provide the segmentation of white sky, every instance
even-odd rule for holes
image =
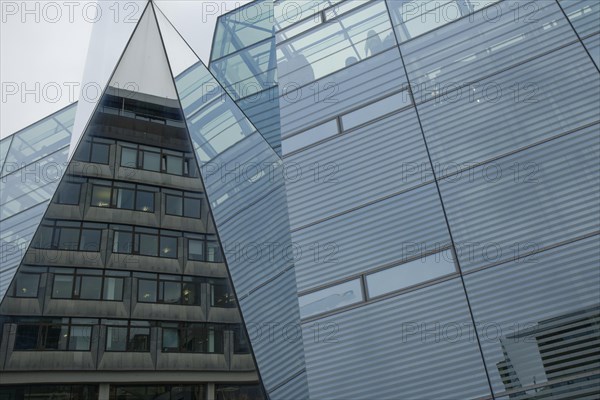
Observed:
[[[98,18],[111,18],[126,24],[126,17],[135,11],[135,3],[124,0],[103,0],[103,16],[96,17],[96,1],[22,1],[0,0],[1,23],[0,28],[0,80],[2,84],[0,108],[0,137],[7,136],[77,100],[79,93],[79,84],[82,80],[92,27]],[[206,64],[208,62],[215,24],[218,16],[249,2],[249,0],[221,0],[217,1],[199,0],[157,0],[156,3]]]

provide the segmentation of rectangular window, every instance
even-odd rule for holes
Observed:
[[[164,235],[159,234],[157,229],[134,227],[119,227],[114,230],[113,253],[132,254],[147,256],[168,258],[177,259],[177,253],[178,238],[174,236]],[[125,228],[130,229],[132,231],[121,230]]]
[[[243,329],[240,325],[233,330],[234,342],[234,354],[250,354],[250,347],[248,339]]]
[[[121,166],[127,167],[130,168],[137,168],[138,164],[137,163],[137,156],[138,152],[137,149],[133,148],[126,147],[122,147],[121,150]]]
[[[147,151],[143,151],[143,169],[156,172],[161,172],[161,160],[160,153],[156,153]]]
[[[344,115],[341,118],[343,130],[348,130],[356,127],[395,111],[399,110],[410,105],[412,103],[408,91],[403,91],[380,100]]]
[[[192,193],[185,192],[178,194],[166,194],[165,197],[166,201],[165,210],[166,214],[186,217],[191,218],[201,218],[201,194],[197,193]]]
[[[70,182],[66,181],[62,182],[59,188],[56,193],[56,204],[74,205],[78,205],[80,200],[81,187],[81,183],[75,182]]]
[[[305,131],[283,139],[282,144],[282,150],[285,155],[318,142],[327,138],[338,134],[339,130],[337,120],[331,120],[315,127],[309,129]]]
[[[85,141],[80,144],[77,152],[74,158],[79,161],[95,163],[100,164],[109,164],[110,148],[110,144],[104,143]]]
[[[235,297],[233,292],[230,286],[225,282],[217,283],[215,282],[211,283],[211,306],[214,307],[228,308],[232,308],[236,307]]]
[[[223,262],[223,259],[220,247],[218,242],[214,241],[207,241],[206,244],[206,261],[211,262]]]
[[[90,351],[92,331],[92,320],[63,319],[63,323],[53,321],[37,323],[17,322],[17,326],[14,350],[30,350],[28,351],[51,350]]]
[[[138,302],[145,303],[159,303],[170,304],[193,305],[200,305],[201,297],[201,280],[198,278],[175,276],[165,275],[160,276],[156,275],[156,279],[152,279],[138,278]]]
[[[181,176],[196,176],[194,167],[190,165],[191,158],[185,158],[185,153],[173,154],[177,152],[165,150],[160,148],[151,148],[147,146],[128,147],[132,145],[123,145],[121,148],[121,166],[131,168],[143,169],[148,171],[159,172]],[[137,114],[136,118],[140,119],[148,120],[148,118]]]
[[[13,285],[12,295],[15,297],[28,298],[36,298],[38,294],[39,285],[41,274],[35,273],[29,273],[19,272],[16,276],[15,281]]]
[[[163,352],[201,353],[211,353],[224,354],[223,335],[223,330],[222,326],[210,324],[189,324],[183,323],[173,327],[163,327]]]
[[[190,260],[201,261],[205,261],[204,254],[204,250],[205,242],[201,240],[188,239],[188,257]]]
[[[92,192],[91,205],[95,207],[109,207],[121,209],[133,210],[147,212],[154,212],[154,192],[138,189],[138,185],[120,182],[106,182],[94,181]]]
[[[53,221],[41,226],[33,242],[33,247],[41,249],[55,249],[77,251],[99,251],[101,243],[101,236],[102,230],[98,228],[99,224],[89,224],[70,221]],[[95,228],[85,228],[92,225]]]
[[[64,269],[62,269],[54,274],[51,298],[56,299],[70,299],[93,300],[122,301],[123,297],[124,276],[118,277],[109,277],[103,274],[113,273],[113,271],[107,271],[87,269],[72,269],[72,274],[66,274]]]
[[[363,294],[360,279],[356,279],[351,281],[340,284],[305,295],[299,297],[300,312],[301,318],[304,318],[338,309],[350,305],[358,303],[363,301]]]
[[[131,321],[128,325],[126,321],[108,321],[106,331],[106,351],[110,351],[119,352],[123,351],[132,352],[148,352],[150,348],[150,323],[145,321]],[[111,323],[119,323],[119,326],[112,326]]]

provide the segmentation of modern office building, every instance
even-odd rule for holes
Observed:
[[[85,108],[73,105],[0,142],[2,161],[2,213],[0,398],[131,399],[523,399],[588,399],[600,398],[600,4],[594,0],[443,0],[301,1],[257,1],[219,17],[208,68],[200,62],[159,7],[149,2],[81,133],[73,127]]]

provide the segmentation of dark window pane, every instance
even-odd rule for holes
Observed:
[[[64,227],[59,229],[59,237],[58,248],[64,250],[78,250],[80,229],[76,228],[68,228]]]
[[[196,282],[183,282],[182,300],[182,304],[191,305],[201,305],[201,286],[199,282],[195,283]]]
[[[221,253],[220,247],[218,243],[216,242],[207,242],[207,256],[206,261],[213,262],[222,262],[223,259]]]
[[[130,332],[129,346],[128,351],[149,351],[150,339],[150,328],[135,327],[131,327]]]
[[[144,151],[143,154],[143,169],[152,171],[156,171],[159,172],[160,170],[160,154],[146,151]]]
[[[109,207],[111,203],[111,187],[105,186],[98,186],[94,185],[92,191],[92,196],[91,205],[99,207]]]
[[[166,195],[166,211],[165,209],[166,214],[174,215],[178,215],[179,216],[183,215],[183,206],[182,197],[174,196],[170,195]]]
[[[72,297],[73,287],[73,279],[74,279],[72,275],[55,275],[54,278],[53,289],[52,294],[52,298],[61,299],[69,299]]]
[[[81,236],[80,245],[79,249],[82,251],[88,251],[97,252],[100,250],[101,234],[101,230],[86,229],[82,229]]]
[[[37,347],[39,330],[39,326],[35,325],[18,325],[17,328],[14,349],[17,350],[29,350],[36,349]]]
[[[166,170],[168,174],[182,175],[183,173],[183,159],[180,157],[170,155],[166,155]]]
[[[67,182],[63,182],[57,192],[57,198],[56,202],[60,204],[64,204],[75,205],[79,204],[80,192],[81,185],[79,183]]]
[[[121,253],[130,254],[133,248],[132,237],[132,232],[124,232],[114,231],[114,237],[113,252],[117,253]]]
[[[216,400],[242,399],[249,400],[263,400],[264,398],[262,391],[259,385],[234,385],[229,384],[225,385],[216,385]]]
[[[212,284],[211,287],[211,306],[216,307],[222,307],[226,308],[235,307],[235,297],[233,293],[230,289],[228,285],[222,284]]]
[[[44,343],[43,341],[42,347],[46,349],[57,350],[66,350],[66,339],[68,335],[68,327],[59,325],[52,325],[44,328],[45,332]]]
[[[160,241],[161,257],[172,258],[177,258],[177,238],[165,236],[161,236]]]
[[[163,351],[175,350],[176,352],[179,348],[179,333],[178,329],[174,328],[163,328],[162,333],[163,337],[162,338],[162,343]]]
[[[138,235],[140,239],[139,248],[139,255],[155,256],[159,255],[158,254],[158,237],[153,235],[143,234]]]
[[[116,191],[116,206],[117,208],[134,210],[134,201],[135,191],[130,189],[117,188]]]
[[[54,231],[53,227],[45,226],[41,226],[36,234],[36,238],[34,242],[34,247],[42,249],[50,249],[52,246],[52,236]]]
[[[190,239],[189,241],[188,239],[188,258],[191,260],[203,261],[204,259],[204,242],[200,240],[194,240]]]
[[[136,149],[124,147],[121,150],[121,166],[123,166],[131,168],[136,168],[137,166],[137,149]]]
[[[157,282],[155,281],[139,279],[138,284],[138,302],[156,302],[157,298]]]
[[[163,281],[165,282],[161,282],[163,291],[162,296],[162,300],[166,303],[176,304],[180,302],[181,294],[181,283],[175,282]]]
[[[77,151],[74,157],[76,161],[77,160],[79,161],[88,162],[89,160],[89,156],[91,148],[91,143],[88,141],[82,141],[78,147]]]
[[[184,216],[192,218],[200,218],[201,206],[201,204],[200,199],[189,198],[185,198],[184,201],[184,209],[185,211]]]
[[[109,160],[109,153],[110,147],[108,144],[92,143],[92,151],[91,155],[90,160],[93,163],[108,164]]]
[[[32,274],[20,273],[16,275],[15,288],[15,297],[22,297],[33,298],[37,297],[39,284],[40,276],[39,274]]]
[[[102,277],[92,276],[82,276],[81,280],[80,299],[93,299],[98,300],[101,298],[102,282]]]
[[[82,351],[86,351],[90,350],[92,326],[71,326],[69,338],[69,344],[68,349],[71,350]]]
[[[234,353],[245,354],[250,353],[250,349],[246,334],[241,327],[234,330]]]
[[[106,350],[109,351],[126,351],[127,347],[127,327],[107,327]]]
[[[122,300],[123,296],[123,278],[105,277],[103,299],[106,300]]]
[[[136,210],[140,211],[149,212],[154,212],[154,193],[142,191],[138,191],[137,193],[136,206]]]

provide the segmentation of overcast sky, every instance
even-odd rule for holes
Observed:
[[[0,29],[0,80],[2,84],[2,97],[0,105],[0,137],[7,136],[77,100],[79,93],[78,86],[82,79],[92,28],[100,18],[108,18],[133,27],[141,12],[143,2],[102,0],[102,16],[97,15],[97,1],[22,1],[0,0],[2,21]],[[157,4],[204,62],[208,62],[215,24],[218,16],[249,2],[249,0],[234,1],[176,0],[156,0]],[[133,20],[129,19],[130,14],[134,16]],[[106,37],[109,43],[113,39]]]

